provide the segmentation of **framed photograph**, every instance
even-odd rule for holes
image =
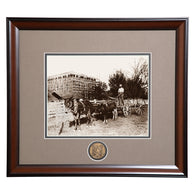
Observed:
[[[149,117],[149,100],[148,96],[149,92],[149,72],[151,53],[87,53],[76,54],[58,53],[45,53],[45,85],[46,92],[45,99],[47,108],[45,118],[45,138],[62,138],[103,137],[146,138],[150,138]]]
[[[146,176],[169,177],[187,177],[187,74],[188,40],[188,18],[155,18],[133,19],[121,18],[110,19],[42,18],[7,18],[7,95],[8,99],[7,110],[8,115],[7,126],[7,176]]]

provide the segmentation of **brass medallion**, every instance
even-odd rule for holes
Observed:
[[[90,157],[94,160],[101,160],[105,158],[107,154],[107,148],[105,144],[101,142],[95,141],[97,142],[94,142],[89,145],[88,152]]]

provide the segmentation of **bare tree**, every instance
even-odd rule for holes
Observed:
[[[126,77],[124,73],[120,70],[121,71],[116,71],[116,73],[112,75],[111,74],[109,78],[110,94],[115,97],[119,94],[118,93],[119,84],[122,84],[125,90],[125,98],[131,98],[135,99],[142,98],[147,99],[148,97],[148,65],[145,59],[140,58],[140,59],[133,69],[133,73],[131,77],[129,78]]]
[[[136,65],[134,69],[134,73],[132,77],[135,81],[136,79],[138,84],[139,83],[142,89],[141,97],[145,99],[146,98],[147,100],[148,92],[148,82],[149,80],[148,65],[146,61],[140,60],[137,65]]]

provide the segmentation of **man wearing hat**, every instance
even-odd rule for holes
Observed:
[[[118,92],[118,96],[119,106],[123,106],[124,104],[124,87],[123,89],[122,84],[120,84],[119,87]]]

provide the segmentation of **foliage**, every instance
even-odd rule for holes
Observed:
[[[111,74],[109,78],[110,94],[114,97],[116,97],[118,94],[118,89],[120,84],[122,84],[122,85],[126,92],[126,78],[123,72],[121,71],[116,71],[116,73],[112,75]]]
[[[125,94],[125,98],[131,98],[135,99],[138,98],[142,98],[147,99],[148,95],[148,66],[146,62],[147,61],[145,61],[140,64],[136,64],[138,65],[134,67],[134,70],[133,75],[129,78],[126,77],[122,71],[115,71],[117,72],[109,77],[109,82],[110,90],[109,94],[114,97],[117,97],[118,93],[118,88],[121,83],[125,91],[124,96]]]
[[[94,98],[99,100],[103,99],[107,99],[107,95],[108,97],[106,90],[107,90],[107,86],[106,83],[100,82],[99,84],[95,86],[95,89],[92,95],[93,95]]]

